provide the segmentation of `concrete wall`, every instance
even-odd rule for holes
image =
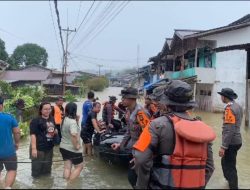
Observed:
[[[216,34],[213,35],[200,38],[198,39],[201,40],[215,40],[217,41],[216,45],[217,49],[219,47],[233,45],[241,44],[250,43],[250,37],[249,39],[250,31],[250,27],[245,27],[247,28],[244,28],[227,32]]]
[[[216,58],[216,79],[213,90],[212,94],[212,98],[213,106],[214,111],[222,110],[224,106],[221,101],[220,96],[216,93],[219,91],[223,88],[227,87],[231,88],[238,94],[238,98],[236,101],[240,103],[240,104],[244,109],[245,107],[245,98],[246,76],[246,64],[247,54],[245,50],[232,50],[234,51],[229,51],[217,53]]]
[[[214,111],[223,110],[224,104],[222,104],[220,97],[217,93],[219,91],[223,88],[228,87],[233,89],[238,95],[238,99],[236,100],[239,104],[245,108],[246,76],[246,66],[247,52],[244,50],[234,50],[232,51],[228,51],[216,53],[216,80],[212,92],[212,102]],[[200,40],[216,40],[216,48],[226,46],[243,44],[250,43],[250,27],[240,29],[231,31],[200,38]]]

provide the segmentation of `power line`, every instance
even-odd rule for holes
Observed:
[[[128,59],[114,59],[102,58],[92,57],[84,55],[76,54],[72,54],[77,56],[80,57],[90,59],[98,60],[100,61],[115,62],[133,62],[138,58]],[[149,58],[142,58],[139,60],[146,60]]]
[[[97,10],[102,2],[103,1],[99,1],[95,8],[92,12],[91,15],[90,14],[88,18],[87,16],[85,23],[81,29],[82,31],[84,29],[88,22],[92,17],[93,15]],[[70,42],[73,42],[73,38],[72,40]],[[78,31],[79,31],[79,30],[78,29]],[[71,44],[72,44],[73,43],[71,43]],[[69,45],[70,45],[70,44],[69,43]]]
[[[27,41],[25,39],[14,34],[4,29],[0,28],[0,31],[4,32],[10,35],[11,36],[21,40]]]
[[[58,9],[57,4],[57,0],[54,0],[55,10],[57,16],[57,20],[59,31],[60,38],[63,52],[63,55],[65,53],[63,40],[62,35],[60,22],[60,18]]]
[[[61,56],[60,47],[59,49],[59,44],[57,36],[55,27],[54,20],[52,12],[52,10],[51,5],[49,0],[49,5],[50,9],[51,17],[53,25],[54,31],[55,36],[56,40],[59,53],[60,57]]]
[[[78,12],[76,22],[75,26],[76,25],[77,26],[79,18],[80,11],[81,9],[82,1],[80,1]]]
[[[88,44],[84,46],[83,48],[87,47],[87,45],[89,45],[102,31],[116,18],[124,8],[128,5],[129,1],[125,3],[123,7],[121,7],[119,11],[112,17],[111,18],[104,26],[105,27],[101,28],[102,29],[98,31],[94,37],[90,40],[89,40]]]
[[[90,28],[89,26],[89,28],[84,36],[80,41],[74,48],[75,49],[81,45],[84,40],[86,40],[86,39],[90,34],[94,33],[94,31],[97,27],[101,25],[103,20],[105,21],[106,17],[110,14],[108,13],[112,13],[112,11],[115,7],[114,5],[113,7],[110,5],[113,5],[113,2],[109,2],[111,3],[105,7],[103,11],[99,14],[99,16],[94,22]]]
[[[85,20],[86,20],[87,17],[95,2],[95,0],[94,0],[88,11],[85,15],[85,16],[79,26],[76,33],[75,34],[69,43],[70,44],[74,39],[77,34],[77,33]]]

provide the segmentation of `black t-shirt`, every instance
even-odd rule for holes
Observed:
[[[31,121],[30,126],[30,135],[34,134],[36,137],[36,144],[37,150],[41,151],[45,151],[50,150],[54,147],[53,138],[55,134],[55,125],[53,117],[49,117],[48,119],[45,119],[39,116]]]
[[[92,121],[92,119],[97,119],[97,113],[93,111],[91,111],[90,113],[89,111],[86,122],[86,127],[87,131],[93,133],[94,131],[94,127]]]

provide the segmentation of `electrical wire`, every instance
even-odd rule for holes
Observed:
[[[109,16],[110,12],[112,15],[112,12],[115,7],[114,2],[110,2],[99,15],[96,20],[95,20],[91,26],[92,27],[89,27],[86,33],[79,42],[74,48],[75,49],[81,45],[84,40],[86,40],[86,38],[91,34],[95,32],[93,31],[101,25],[104,20],[105,22],[106,17]]]
[[[99,33],[96,33],[94,37],[90,40],[89,40],[88,44],[86,44],[83,48],[86,48],[87,46],[88,45],[103,31],[115,18],[119,15],[124,8],[128,5],[129,1],[127,3],[126,2],[122,8],[121,6],[121,8],[109,21],[105,24],[103,28],[100,28],[102,29],[97,32]]]
[[[95,2],[95,0],[94,0],[89,9],[85,15],[77,30],[69,43],[70,44],[74,39],[77,34],[83,23],[86,19],[93,6]]]
[[[57,46],[60,58],[61,58],[61,54],[62,56],[59,46],[59,44],[57,36],[55,27],[54,20],[52,12],[52,10],[51,5],[49,0],[49,5],[50,9],[51,17],[53,25],[55,37],[56,38]],[[53,65],[52,66],[53,68]]]
[[[62,47],[63,53],[65,53],[63,40],[62,35],[61,28],[62,30],[60,22],[60,18],[59,11],[57,5],[57,0],[54,0],[55,10],[57,16],[57,20],[59,31],[60,38]]]

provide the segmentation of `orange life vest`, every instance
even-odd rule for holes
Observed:
[[[161,163],[154,163],[151,181],[151,187],[170,188],[205,188],[205,169],[207,157],[207,143],[213,141],[216,137],[214,131],[208,126],[204,123],[198,120],[188,120],[180,118],[176,116],[167,117],[173,122],[175,133],[175,146],[173,154],[169,156],[165,155],[160,157]],[[151,136],[148,126],[146,131],[145,128],[137,142],[134,146],[134,148],[140,151],[144,151],[150,144],[149,139],[151,140]],[[161,173],[169,174],[167,179],[155,179]],[[158,171],[158,174],[154,175],[154,171],[156,174]],[[159,182],[160,180],[163,184]]]
[[[58,106],[56,104],[54,107],[54,117],[55,123],[56,125],[60,125],[62,121],[62,112]]]

